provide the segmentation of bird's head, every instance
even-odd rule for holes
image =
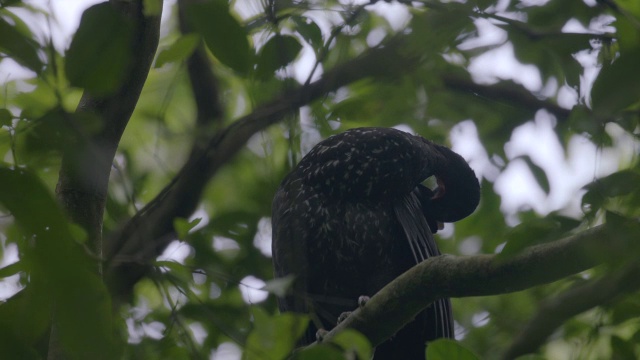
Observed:
[[[424,140],[429,146],[431,154],[428,168],[424,170],[425,176],[435,176],[438,186],[432,190],[419,183],[417,190],[426,216],[433,231],[434,229],[432,222],[442,223],[447,222],[454,222],[462,219],[473,213],[479,203],[480,197],[480,186],[475,174],[466,161],[461,156],[445,146],[438,145]]]

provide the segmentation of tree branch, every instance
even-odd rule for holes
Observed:
[[[85,91],[75,112],[96,114],[102,121],[103,129],[97,134],[89,138],[78,136],[75,143],[67,148],[64,152],[56,190],[57,198],[71,219],[85,229],[88,233],[90,250],[100,257],[102,253],[102,225],[111,166],[115,152],[125,128],[136,105],[143,86],[146,80],[159,40],[160,14],[148,17],[144,15],[142,1],[131,1],[111,0],[113,7],[123,15],[133,20],[135,31],[131,46],[135,49],[131,66],[124,82],[116,94],[106,97],[98,97]],[[55,360],[68,358],[61,344],[61,335],[58,329],[58,321],[54,311],[48,349],[48,360]],[[101,271],[100,264],[96,270]]]
[[[382,47],[371,49],[354,59],[325,73],[321,79],[308,85],[298,87],[286,92],[276,99],[255,109],[252,113],[239,119],[218,133],[210,139],[201,155],[190,157],[174,179],[149,203],[128,222],[119,233],[110,238],[105,256],[109,262],[106,277],[114,295],[126,298],[132,287],[147,271],[148,263],[160,254],[173,238],[173,219],[177,217],[188,217],[195,209],[205,186],[221,167],[228,163],[245,145],[252,135],[276,123],[289,113],[343,86],[368,77],[384,78],[403,73],[418,62],[416,57],[399,55],[403,43],[397,39]]]
[[[521,107],[530,110],[534,112],[543,108],[554,114],[559,121],[565,121],[569,116],[572,110],[563,108],[556,104],[550,101],[546,101],[537,97],[523,87],[510,81],[503,81],[497,84],[491,85],[481,85],[474,82],[470,78],[451,74],[446,74],[442,76],[444,84],[451,89],[463,92],[470,92],[477,96],[490,99],[507,104],[514,107]]]
[[[528,248],[520,254],[502,261],[497,255],[482,255],[466,257],[445,255],[428,259],[409,270],[386,286],[370,299],[364,307],[357,309],[345,320],[328,333],[323,339],[329,339],[344,328],[353,328],[363,333],[375,347],[392,336],[419,313],[437,299],[447,297],[489,296],[524,290],[536,286],[553,282],[568,276],[593,267],[606,261],[618,259],[635,245],[634,238],[617,236],[605,226],[602,225],[561,240]]]
[[[535,352],[556,329],[569,319],[594,307],[613,303],[628,294],[640,290],[640,265],[634,263],[612,274],[604,276],[596,280],[587,282],[570,289],[556,297],[543,302],[534,316],[525,326],[502,356],[503,359],[512,359],[526,354]]]

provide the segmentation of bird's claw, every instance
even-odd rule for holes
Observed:
[[[370,297],[368,296],[363,295],[358,298],[358,306],[361,308],[365,306],[366,304],[370,299]]]
[[[328,331],[322,328],[320,329],[318,329],[316,333],[316,339],[318,343],[322,342],[325,337],[328,333]]]
[[[350,316],[352,312],[350,311],[346,312],[342,312],[339,316],[337,320],[337,324],[339,324],[343,322],[345,320]]]

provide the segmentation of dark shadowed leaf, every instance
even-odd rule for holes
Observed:
[[[263,79],[273,76],[275,71],[287,65],[296,58],[302,47],[296,38],[291,36],[277,35],[269,40],[261,50],[258,59],[256,73],[259,78]]]
[[[640,178],[640,174],[632,170],[623,170],[594,181],[584,187],[588,191],[585,197],[592,197],[591,192],[603,197],[613,197],[626,195],[639,190]]]
[[[447,339],[441,339],[430,343],[429,344],[426,350],[427,359],[432,360],[478,360],[479,358],[469,350],[465,348],[456,341]]]
[[[640,101],[640,72],[636,70],[640,60],[640,47],[630,51],[621,53],[619,57],[610,65],[605,65],[595,81],[592,89],[593,108],[596,113],[605,116],[609,116],[614,113],[624,109]]]
[[[46,302],[38,307],[44,309],[56,302],[56,319],[61,343],[72,355],[72,359],[92,358],[97,359],[105,359],[112,358],[118,350],[114,343],[110,299],[106,289],[97,273],[97,265],[89,260],[84,251],[74,240],[65,217],[48,190],[34,174],[22,169],[15,170],[0,167],[0,204],[10,211],[24,232],[33,241],[33,246],[23,248],[22,259],[27,262],[30,276],[29,287],[40,294],[39,299]]]
[[[5,126],[11,126],[12,122],[13,116],[9,110],[0,108],[0,127]]]
[[[516,159],[521,159],[525,161],[532,173],[537,182],[541,187],[544,192],[548,195],[550,191],[550,185],[546,173],[542,168],[535,164],[529,156],[525,155],[526,156],[521,156]]]
[[[296,356],[296,359],[305,360],[343,360],[347,359],[340,350],[333,346],[329,344],[321,344],[319,345],[315,345],[311,347],[306,348],[298,353]]]
[[[515,227],[505,235],[507,242],[500,254],[499,257],[503,259],[516,254],[527,247],[552,241],[560,239],[569,231],[580,225],[580,221],[553,213],[544,218],[534,218],[523,222]]]
[[[36,42],[16,29],[16,27],[10,24],[0,16],[0,53],[4,53],[6,54],[20,64],[36,72],[40,72],[42,68],[43,64],[38,55],[37,50],[39,46]]]
[[[83,13],[78,30],[74,36],[66,55],[65,71],[70,83],[74,86],[81,87],[97,95],[108,95],[116,91],[128,75],[127,71],[132,59],[132,47],[133,27],[131,22],[116,11],[110,3],[102,3],[91,7]]]
[[[323,46],[323,42],[322,33],[318,25],[309,18],[301,16],[292,16],[291,19],[296,25],[296,29],[299,34],[305,39],[305,41],[315,49],[319,49]]]
[[[372,348],[370,342],[364,335],[353,329],[347,329],[337,334],[331,341],[342,348],[346,358],[354,358],[361,360],[366,360],[371,358],[372,352]]]
[[[211,52],[220,62],[242,74],[246,73],[249,68],[251,55],[246,31],[229,11],[228,7],[225,3],[217,1],[210,2],[190,4],[187,9],[187,16],[192,26],[204,39],[207,46]]]

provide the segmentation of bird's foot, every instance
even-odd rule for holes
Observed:
[[[343,322],[345,320],[350,316],[352,312],[350,311],[346,312],[341,313],[337,319],[337,324],[339,324]]]
[[[366,296],[362,295],[364,296],[359,296],[357,303],[359,308],[363,308],[370,299],[370,296]],[[350,316],[352,312],[348,311],[349,312],[345,312],[341,313],[337,320],[337,324],[340,324]]]
[[[316,334],[316,338],[317,342],[321,343],[325,337],[328,333],[328,332],[330,332],[325,329],[321,328],[322,329],[317,330]]]
[[[358,297],[358,306],[361,308],[365,306],[366,304],[370,299],[370,297],[368,296],[363,296],[365,295]]]

